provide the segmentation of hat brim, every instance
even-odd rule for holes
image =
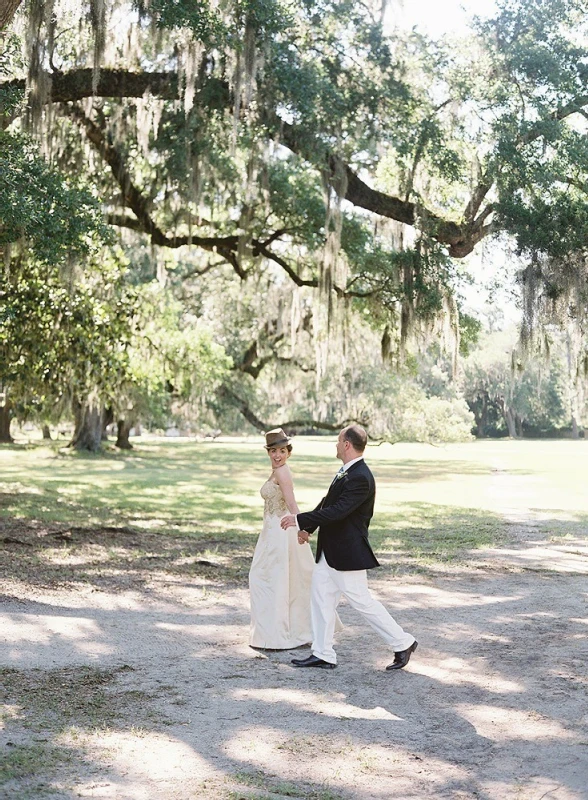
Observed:
[[[289,439],[282,439],[272,443],[268,445],[268,444],[264,445],[265,449],[268,450],[274,447],[277,447],[290,444],[291,443],[291,439],[287,438]]]

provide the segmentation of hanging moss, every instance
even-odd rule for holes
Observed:
[[[106,42],[106,7],[105,0],[90,0],[90,17],[94,40],[93,66],[92,85],[94,94],[96,92],[99,80],[100,70]]]
[[[566,257],[557,257],[536,253],[531,257],[530,262],[519,274],[518,281],[521,289],[523,317],[520,329],[518,346],[514,355],[514,362],[522,369],[530,358],[537,357],[540,361],[548,363],[550,348],[548,332],[551,327],[563,332],[566,349],[568,376],[570,387],[569,404],[574,437],[578,435],[584,401],[588,359],[588,253],[581,251]]]

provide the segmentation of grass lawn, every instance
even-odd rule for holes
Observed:
[[[6,547],[21,553],[19,564],[38,568],[52,564],[53,576],[45,574],[46,580],[68,580],[75,571],[76,579],[90,581],[122,567],[155,567],[158,556],[167,567],[185,565],[216,579],[244,581],[264,511],[258,489],[270,472],[260,436],[200,442],[150,438],[136,439],[134,451],[122,453],[110,446],[102,455],[84,456],[60,448],[58,444],[24,443],[0,447],[0,517],[7,532]],[[588,443],[565,441],[486,441],[436,447],[418,444],[369,446],[366,456],[378,480],[378,497],[370,534],[374,548],[390,570],[426,570],[431,564],[464,561],[473,549],[508,543],[513,515],[532,515],[547,536],[575,536],[584,531],[588,517]],[[298,500],[302,509],[318,504],[337,468],[334,437],[297,437],[291,462]],[[19,542],[33,547],[18,548]]]

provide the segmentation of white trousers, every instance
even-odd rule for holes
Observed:
[[[405,650],[413,644],[415,638],[403,630],[396,622],[381,603],[371,596],[367,583],[367,570],[339,571],[330,567],[322,554],[319,563],[314,566],[311,593],[311,614],[313,634],[312,652],[316,657],[333,664],[337,661],[333,645],[337,606],[342,596],[346,598],[352,607],[360,613],[366,621],[392,648],[396,652]]]

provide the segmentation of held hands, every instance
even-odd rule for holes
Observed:
[[[281,520],[281,525],[282,529],[287,530],[288,528],[297,527],[297,521],[295,515],[285,515]],[[309,540],[310,534],[306,531],[298,530],[298,543],[301,544],[307,543]]]

